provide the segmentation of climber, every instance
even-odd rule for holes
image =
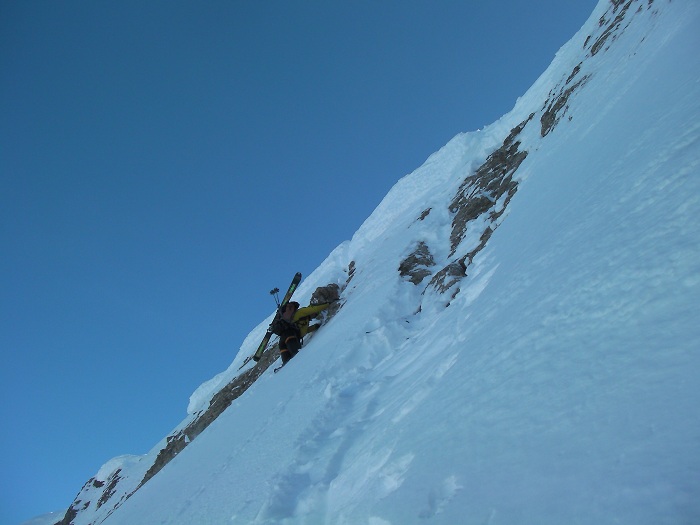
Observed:
[[[324,303],[301,308],[298,302],[293,301],[288,303],[281,312],[281,318],[278,329],[280,337],[279,344],[280,352],[283,366],[296,355],[301,348],[304,336],[317,330],[321,324],[310,325],[310,321],[318,315],[322,311],[329,307],[330,303]]]

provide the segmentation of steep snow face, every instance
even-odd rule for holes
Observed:
[[[113,459],[80,493],[63,522],[76,524],[307,523],[394,525],[409,523],[618,523],[631,524],[690,523],[700,520],[700,422],[695,414],[700,403],[700,332],[696,313],[700,298],[700,57],[700,4],[694,1],[630,0],[599,3],[588,22],[559,52],[551,66],[505,117],[481,131],[459,135],[398,183],[350,241],[341,244],[301,286],[294,298],[306,303],[317,286],[335,283],[341,287],[343,307],[278,375],[268,371],[206,427],[199,425],[195,440],[187,432],[233,380],[262,337],[269,318],[248,336],[231,367],[193,393],[188,418],[147,456]],[[179,443],[166,459],[162,452],[174,441]],[[157,473],[143,484],[145,474],[158,464]]]

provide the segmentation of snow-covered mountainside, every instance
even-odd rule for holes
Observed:
[[[693,0],[602,0],[581,30],[560,50],[549,68],[506,116],[483,130],[458,135],[414,172],[399,181],[351,240],[340,245],[301,285],[294,298],[305,305],[319,287],[338,286],[341,307],[307,343],[299,355],[277,375],[268,368],[274,349],[258,364],[243,362],[255,349],[270,321],[266,319],[247,337],[232,365],[192,394],[187,418],[147,455],[119,457],[107,462],[79,493],[61,523],[79,525],[304,523],[395,525],[411,523],[480,524],[672,524],[700,523],[700,322],[700,108],[700,3]]]

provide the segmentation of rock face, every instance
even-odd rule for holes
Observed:
[[[532,112],[522,114],[525,118],[513,128],[504,130],[502,143],[490,151],[483,162],[464,173],[457,189],[442,205],[412,211],[419,221],[428,222],[441,213],[449,217],[448,233],[442,238],[416,239],[397,268],[398,276],[427,292],[444,295],[448,304],[460,291],[460,283],[468,274],[477,254],[485,248],[493,233],[505,219],[507,209],[518,188],[522,175],[518,172],[528,156],[526,136],[549,137],[572,116],[569,110],[574,96],[586,87],[594,73],[587,73],[586,61],[606,51],[632,23],[638,14],[654,8],[654,0],[612,0],[598,22],[598,26],[584,41],[581,61],[559,79],[553,81],[546,100],[540,100],[529,108]],[[279,356],[279,347],[274,344],[265,351],[260,361],[224,385],[211,397],[208,407],[191,415],[150,454],[128,464],[115,463],[115,467],[87,481],[62,519],[57,523],[61,525],[99,524],[111,514],[194,440],[223,412],[256,381]],[[311,304],[332,303],[321,319],[326,324],[343,305],[342,292],[355,277],[357,267],[354,260],[347,267],[347,278],[343,286],[333,283],[317,289],[311,297]]]
[[[417,243],[414,249],[399,265],[399,275],[415,285],[420,285],[426,277],[432,276],[427,286],[441,294],[451,291],[450,300],[454,298],[459,291],[455,286],[467,275],[467,271],[477,253],[483,249],[499,223],[510,201],[517,191],[516,172],[529,153],[521,148],[520,134],[536,114],[532,113],[522,122],[512,129],[499,148],[492,152],[481,166],[465,177],[448,205],[448,211],[451,218],[451,231],[449,237],[449,259],[439,270],[433,271],[437,264],[433,254],[439,251],[441,247],[430,247],[427,241],[422,240]],[[433,210],[429,207],[421,213],[417,220],[425,221]],[[463,244],[468,236],[470,240],[465,248]],[[465,253],[457,255],[458,250]]]
[[[436,263],[433,254],[438,252],[439,248],[420,240],[413,252],[402,261],[399,268],[400,275],[416,285],[420,285],[426,277],[431,277],[426,289],[432,289],[441,294],[449,293],[449,301],[459,293],[458,283],[466,276],[475,256],[486,246],[489,239],[502,220],[507,207],[518,188],[517,171],[528,156],[528,151],[522,147],[521,134],[539,112],[540,127],[539,134],[543,138],[553,132],[567,114],[571,97],[586,86],[590,76],[582,73],[585,60],[581,60],[562,81],[552,87],[546,100],[538,111],[534,112],[512,129],[499,148],[492,152],[474,172],[466,176],[449,204],[449,210],[452,220],[450,238],[450,260],[435,272]],[[632,22],[634,15],[653,8],[654,0],[643,2],[632,0],[612,0],[607,10],[598,21],[599,31],[591,34],[585,40],[586,59],[607,49]],[[418,218],[419,222],[425,220],[434,209],[428,207]],[[636,10],[630,9],[636,4]]]
[[[433,276],[428,285],[440,293],[444,293],[453,288],[459,281],[467,275],[467,270],[474,258],[486,245],[517,189],[518,184],[514,179],[514,175],[529,153],[520,149],[519,135],[534,116],[534,112],[510,132],[500,147],[488,156],[485,162],[472,174],[465,178],[449,205],[449,211],[452,216],[452,228],[450,236],[450,257],[454,256],[458,248],[464,240],[470,228],[478,228],[478,243],[474,246],[469,247],[467,253],[448,263]],[[457,287],[450,297],[454,298],[459,291]]]
[[[310,305],[316,305],[326,303],[330,303],[330,307],[321,314],[321,321],[324,323],[328,322],[340,309],[343,304],[340,297],[341,289],[340,285],[334,283],[316,289],[313,293],[310,300]]]
[[[430,267],[434,266],[435,262],[428,246],[424,241],[420,241],[413,252],[404,260],[400,263],[399,272],[402,277],[407,277],[410,282],[416,285],[420,284],[424,278],[432,273]]]

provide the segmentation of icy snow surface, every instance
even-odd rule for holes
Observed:
[[[272,523],[401,525],[412,523],[471,524],[700,524],[700,322],[700,38],[700,3],[691,1],[633,1],[622,23],[594,57],[584,45],[587,35],[601,36],[600,16],[615,17],[609,2],[601,2],[580,32],[560,50],[551,66],[505,117],[481,131],[459,135],[396,185],[350,241],[341,244],[302,285],[294,297],[304,304],[315,288],[333,282],[345,286],[351,260],[357,268],[342,295],[344,307],[278,375],[269,370],[169,464],[104,521],[105,525]],[[517,171],[518,190],[484,250],[478,253],[453,299],[426,288],[429,278],[417,286],[399,277],[398,266],[420,240],[429,245],[438,269],[450,262],[450,202],[461,183],[532,112],[536,113],[518,138],[529,155]],[[261,338],[269,319],[251,333],[231,367],[193,393],[189,413],[205,408],[212,394],[231,379]],[[539,120],[552,89],[560,89],[579,62],[578,79],[587,79],[569,98],[562,119],[544,138]],[[468,233],[457,256],[474,247]]]

